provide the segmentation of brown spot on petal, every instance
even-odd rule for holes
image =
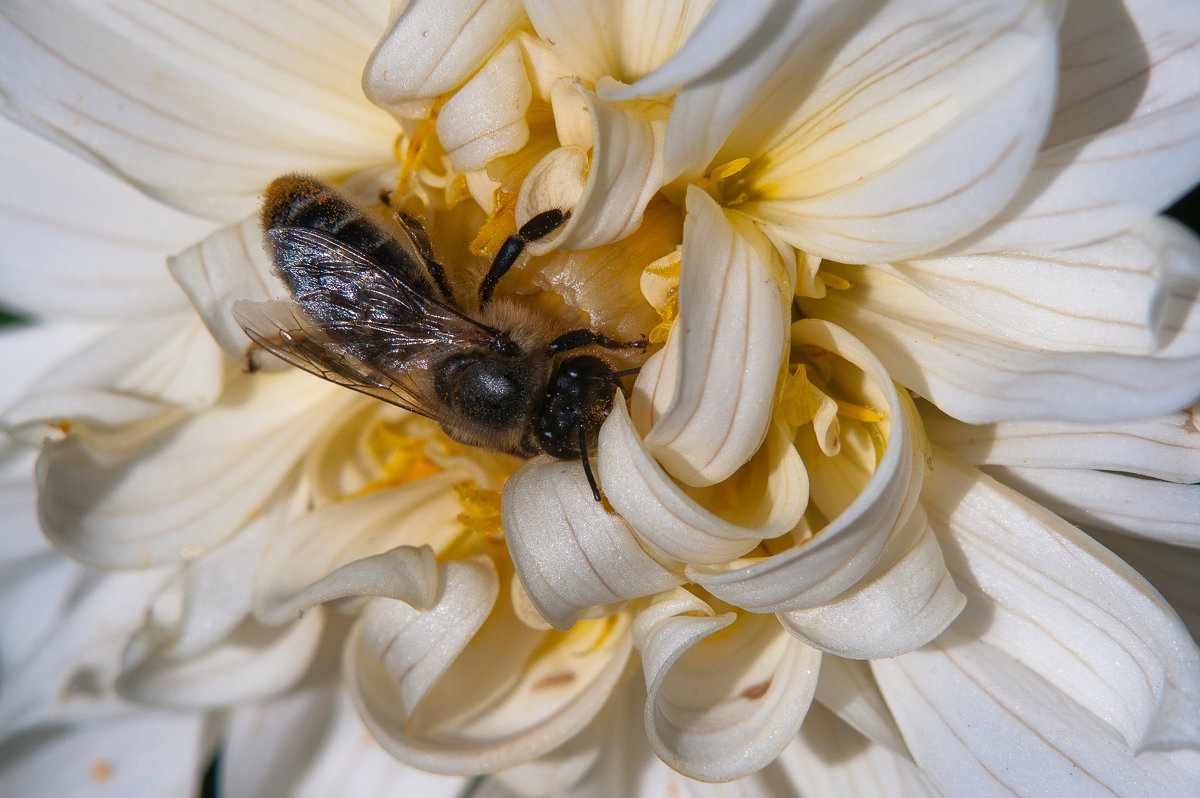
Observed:
[[[91,781],[97,784],[104,784],[112,778],[114,771],[113,764],[108,760],[100,759],[92,762],[89,768],[88,774]]]
[[[773,680],[769,679],[765,681],[748,687],[742,691],[741,696],[748,700],[757,700],[762,698],[767,692]]]
[[[533,690],[542,690],[567,685],[574,681],[576,677],[575,673],[567,671],[563,671],[546,677],[535,683],[532,687]]]

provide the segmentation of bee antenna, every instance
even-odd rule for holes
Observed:
[[[584,426],[580,425],[578,429],[578,438],[582,464],[595,501],[601,502],[601,495],[599,487],[591,468],[589,456],[587,449],[586,438],[586,432]]]
[[[612,372],[607,377],[610,381],[623,378],[627,376],[632,376],[638,374],[642,367],[634,367]]]

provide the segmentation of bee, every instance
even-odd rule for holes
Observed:
[[[240,302],[232,308],[236,319],[253,342],[288,362],[315,375],[433,419],[456,441],[527,457],[543,452],[563,460],[580,459],[597,502],[601,496],[588,459],[600,426],[612,408],[615,380],[637,369],[619,371],[596,354],[568,354],[587,347],[645,350],[646,340],[623,342],[584,327],[554,334],[554,324],[529,307],[507,299],[492,299],[495,288],[528,244],[554,232],[569,216],[559,209],[535,215],[503,243],[478,287],[476,304],[468,312],[456,300],[444,266],[436,259],[426,229],[413,217],[398,211],[395,235],[331,187],[306,175],[285,175],[267,188],[262,211],[265,245],[292,301]]]

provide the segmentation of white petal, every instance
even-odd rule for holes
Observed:
[[[767,438],[767,444],[743,470],[722,485],[686,492],[668,476],[646,450],[622,402],[618,401],[600,429],[598,472],[605,496],[648,548],[669,560],[698,563],[718,563],[749,552],[760,541],[788,532],[802,517],[807,500],[807,482],[799,455],[777,426]],[[737,489],[739,501],[732,507],[725,496],[725,487]],[[734,513],[742,517],[728,521]]]
[[[215,742],[202,715],[148,712],[131,713],[109,722],[50,730],[42,734],[9,740],[1,752],[6,765],[0,772],[0,792],[12,796],[52,795],[61,798],[156,798],[167,795],[196,795]]]
[[[943,793],[954,795],[999,795],[1143,796],[1186,795],[1193,791],[1180,774],[1167,768],[1151,768],[1136,759],[1116,731],[1038,675],[984,642],[975,641],[954,645],[937,645],[872,665],[918,765]]]
[[[868,739],[903,757],[911,759],[898,727],[871,672],[869,665],[865,661],[844,659],[833,655],[823,655],[815,697],[816,701]]]
[[[7,114],[168,204],[211,218],[233,220],[252,211],[257,195],[273,176],[290,171],[343,172],[387,158],[396,130],[386,115],[366,102],[359,88],[361,66],[379,30],[381,6],[369,13],[319,2],[268,2],[255,7],[253,20],[236,2],[163,5],[134,0],[100,6],[57,0],[52,2],[6,7],[0,34],[0,74],[37,76],[38,80],[6,80]]]
[[[652,389],[655,404],[665,404],[645,438],[646,447],[673,477],[689,485],[708,486],[726,479],[752,456],[766,436],[781,366],[786,353],[792,283],[779,256],[751,224],[736,225],[705,192],[694,186],[688,187],[679,290],[679,315],[670,334],[680,339],[673,350],[677,355]]]
[[[527,247],[532,254],[541,254],[553,249],[585,249],[616,241],[632,233],[640,226],[646,205],[662,185],[662,137],[665,121],[610,102],[585,89],[576,81],[569,84],[586,105],[592,124],[593,151],[586,185],[577,205],[573,208],[571,218],[559,230]],[[537,193],[540,187],[527,179],[521,188],[518,201],[531,192]]]
[[[954,246],[978,252],[1008,249],[1069,247],[1107,237],[1168,206],[1200,179],[1200,99],[1196,98],[1200,88],[1200,25],[1189,0],[1131,0],[1118,4],[1071,4],[1060,30],[1061,60],[1058,105],[1045,145],[1024,185],[1013,201],[972,239]]]
[[[13,437],[35,446],[45,438],[60,439],[76,424],[105,427],[129,424],[167,417],[181,410],[193,411],[212,406],[221,392],[226,363],[207,333],[190,312],[185,311],[142,319],[121,325],[94,340],[90,345],[54,365],[25,395],[4,413],[3,423]]]
[[[111,688],[121,665],[120,659],[127,640],[144,621],[145,607],[171,575],[162,569],[90,577],[80,569],[75,571],[66,600],[57,608],[47,604],[26,606],[33,615],[27,622],[36,627],[50,621],[45,633],[22,661],[5,663],[5,689],[0,695],[0,726],[8,733],[16,733],[41,723],[67,723],[74,719],[106,714],[114,710]]]
[[[656,561],[640,544],[622,518],[594,500],[580,465],[543,456],[530,461],[506,480],[501,508],[506,542],[518,576],[538,612],[556,628],[566,630],[590,607],[651,595],[682,583],[681,565]]]
[[[908,760],[866,739],[818,705],[812,708],[797,739],[784,750],[779,761],[794,784],[803,785],[805,798],[935,798],[940,795]]]
[[[178,282],[209,331],[225,352],[237,360],[273,371],[283,370],[285,366],[279,359],[258,354],[250,361],[256,349],[232,315],[231,306],[240,300],[250,301],[285,300],[289,295],[281,282],[271,274],[272,263],[263,246],[261,221],[257,214],[240,222],[217,231],[194,246],[169,259],[168,267],[172,276]]]
[[[1200,639],[1200,551],[1117,534],[1096,532],[1092,535],[1132,566],[1152,584],[1169,601],[1191,633],[1194,640]]]
[[[490,778],[503,785],[513,794],[520,796],[542,796],[550,794],[561,794],[579,782],[595,763],[606,743],[611,741],[610,729],[614,712],[612,707],[606,707],[584,729],[550,752],[527,762],[493,773]]]
[[[265,623],[282,623],[312,604],[346,595],[380,595],[415,602],[423,607],[430,601],[432,554],[417,547],[428,543],[441,548],[462,529],[456,517],[463,509],[450,486],[460,475],[448,472],[333,504],[315,512],[308,513],[290,524],[266,547],[254,580],[254,614]],[[403,569],[390,581],[387,573],[398,564]]]
[[[1006,334],[996,333],[959,316],[904,282],[879,270],[855,267],[837,267],[854,285],[846,290],[831,292],[821,301],[799,300],[803,311],[844,326],[871,347],[898,381],[926,398],[952,416],[973,423],[1032,418],[1081,422],[1106,422],[1163,415],[1191,403],[1200,393],[1200,355],[1176,359],[1132,356],[1097,352],[1056,352],[1018,345]]]
[[[711,1],[667,0],[650,5],[634,0],[597,4],[579,0],[527,0],[526,7],[535,29],[574,74],[593,80],[606,76],[630,83],[657,68],[680,47],[711,5]]]
[[[709,782],[724,781],[753,773],[775,759],[801,726],[814,692],[821,654],[784,634],[770,617],[729,613],[715,618],[704,603],[698,605],[706,615],[697,616],[680,589],[664,595],[666,607],[653,607],[638,621],[634,636],[642,659],[647,688],[646,729],[654,750],[668,765],[687,776]],[[733,624],[723,635],[711,636]]]
[[[1099,529],[1133,535],[1179,546],[1200,548],[1200,485],[1185,485],[1109,472],[1080,469],[1055,469],[987,466],[983,469],[996,479],[1028,496],[1072,523],[1091,529]]]
[[[867,348],[843,330],[812,318],[793,324],[793,346],[814,345],[836,353],[864,371],[883,399],[877,406],[886,406],[889,424],[887,449],[861,493],[814,538],[774,556],[744,564],[738,563],[710,568],[688,567],[688,576],[718,598],[754,612],[780,612],[814,606],[831,600],[865,576],[883,548],[892,530],[905,524],[919,496],[923,467],[919,440],[923,436],[910,399],[897,392],[884,369]]]
[[[870,263],[927,253],[975,229],[1006,204],[1020,185],[1036,154],[1050,116],[1055,80],[1055,23],[1044,2],[1011,3],[1003,0],[941,1],[918,4],[886,4],[845,41],[846,31],[838,30],[817,45],[801,51],[758,96],[716,161],[749,155],[748,201],[739,209],[776,227],[783,238],[804,251],[845,262]]]
[[[307,669],[317,650],[324,624],[324,615],[314,611],[288,627],[269,628],[248,620],[220,645],[202,654],[186,659],[173,659],[169,650],[128,665],[118,680],[117,687],[122,696],[141,703],[174,708],[208,708],[271,697],[287,690],[297,682]]]
[[[433,98],[451,91],[460,85],[483,64],[484,60],[524,18],[520,0],[499,0],[493,3],[477,0],[415,0],[404,6],[370,56],[362,78],[363,89],[372,102],[390,110],[400,110],[411,100]]]
[[[110,174],[80,160],[6,119],[0,119],[0,171],[6,176],[0,190],[0,239],[6,242],[0,258],[0,278],[5,306],[33,314],[66,314],[85,317],[128,317],[182,308],[180,294],[163,269],[165,256],[207,234],[213,224],[167,208],[133,189]]]
[[[415,607],[401,600],[378,599],[368,604],[361,617],[361,641],[365,651],[354,656],[363,657],[368,650],[375,660],[361,659],[361,667],[368,668],[376,661],[386,669],[394,679],[401,705],[392,710],[379,708],[365,710],[372,716],[379,714],[385,718],[397,711],[410,717],[427,693],[471,640],[487,618],[497,598],[499,587],[496,574],[489,559],[477,557],[461,561],[451,561],[438,568],[436,574],[436,601],[426,609]],[[364,681],[361,689],[370,690],[372,685]],[[363,679],[364,673],[358,672],[352,678]]]
[[[1088,536],[1017,493],[997,483],[945,452],[935,458],[922,498],[943,547],[947,564],[970,603],[954,630],[982,639],[980,644],[1020,663],[1045,690],[1063,694],[1054,704],[1078,703],[1080,713],[1091,711],[1094,722],[1112,727],[1114,737],[1134,751],[1196,744],[1200,739],[1200,653],[1170,608],[1135,572]],[[891,704],[903,730],[905,724],[903,710]],[[965,653],[968,663],[954,666],[970,669],[975,653]],[[956,654],[949,648],[944,654],[952,664]],[[993,678],[1008,679],[1002,667]]]
[[[914,649],[934,639],[955,619],[966,603],[946,569],[938,543],[919,505],[905,525],[894,532],[872,569],[862,581],[829,603],[779,614],[780,622],[790,633],[811,646],[839,656],[856,659],[876,659],[894,656]]]
[[[1200,349],[1200,306],[1195,299],[1200,290],[1200,239],[1177,222],[1157,216],[1130,232],[1096,244],[1062,251],[1029,251],[910,261],[893,264],[897,273],[943,305],[1022,346],[1056,351],[1103,352],[1179,357],[1194,356]]]
[[[1184,411],[1153,419],[1104,424],[1034,421],[1003,422],[989,425],[967,425],[952,419],[925,404],[920,408],[930,440],[975,465],[1023,466],[1033,468],[1082,468],[1132,473],[1180,483],[1200,482],[1200,429],[1192,424],[1192,411]]]
[[[474,639],[424,695],[411,717],[406,710],[408,698],[400,692],[405,676],[399,682],[385,666],[362,646],[365,630],[351,635],[345,666],[351,696],[372,733],[391,754],[412,765],[440,773],[463,774],[507,768],[549,752],[587,726],[602,709],[626,666],[631,649],[627,618],[622,615],[578,623],[568,634],[535,632],[517,621],[503,600]],[[438,650],[444,630],[431,623],[425,632],[425,643],[413,651],[391,645],[387,655],[393,667],[428,656],[443,660],[458,652]]]
[[[530,139],[526,114],[533,94],[518,42],[512,41],[492,57],[459,91],[455,92],[439,111],[436,124],[438,139],[450,159],[450,164],[456,171],[465,172],[484,168],[493,159],[517,152]]]
[[[0,389],[0,408],[6,409],[54,370],[57,364],[94,342],[113,329],[113,325],[94,322],[55,321],[32,324],[11,323],[0,326],[0,361],[5,364],[6,378]]]
[[[268,499],[325,424],[337,417],[345,406],[341,391],[303,374],[239,376],[231,379],[216,407],[163,429],[161,424],[112,431],[88,430],[45,445],[38,467],[40,520],[47,535],[64,550],[95,567],[143,567],[158,562],[173,562],[196,556],[229,536]]]

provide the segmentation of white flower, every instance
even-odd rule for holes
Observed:
[[[461,791],[463,780],[419,775],[364,738],[355,712],[393,757],[427,771],[492,775],[480,789],[531,794],[714,789],[675,774],[769,794],[891,791],[900,794],[1186,793],[1198,783],[1200,654],[1170,605],[1130,567],[1067,521],[1095,532],[1187,611],[1194,581],[1170,546],[1194,547],[1196,430],[1179,413],[1200,394],[1200,248],[1193,234],[1152,215],[1200,177],[1195,27],[1187,3],[929,2],[696,3],[416,2],[396,8],[268,5],[251,24],[238,7],[113,5],[85,12],[60,4],[6,10],[0,37],[8,115],[172,206],[228,223],[221,231],[128,193],[92,169],[14,155],[31,185],[16,252],[38,261],[35,275],[6,260],[5,297],[36,314],[85,313],[119,322],[47,335],[95,341],[16,399],[4,421],[15,440],[39,445],[39,522],[55,545],[100,572],[93,595],[70,587],[85,573],[29,544],[7,554],[7,570],[35,574],[0,595],[63,623],[19,641],[4,673],[5,789],[41,783],[52,762],[64,787],[127,786],[143,739],[177,758],[161,778],[193,782],[220,734],[227,794],[331,794],[380,777],[409,792]],[[664,342],[601,428],[597,472],[607,503],[594,502],[580,463],[485,454],[449,441],[433,424],[301,375],[255,353],[229,312],[234,302],[285,296],[260,245],[254,197],[275,174],[298,169],[335,174],[366,205],[388,196],[422,210],[450,270],[461,270],[536,213],[558,207],[572,214],[507,281],[523,300],[574,325]],[[100,235],[75,232],[55,218],[79,197],[101,205]],[[90,650],[79,635],[99,613],[115,620]],[[170,262],[190,309],[156,261],[204,235]],[[63,254],[46,254],[44,229],[59,235]],[[114,753],[82,760],[97,739]]]

